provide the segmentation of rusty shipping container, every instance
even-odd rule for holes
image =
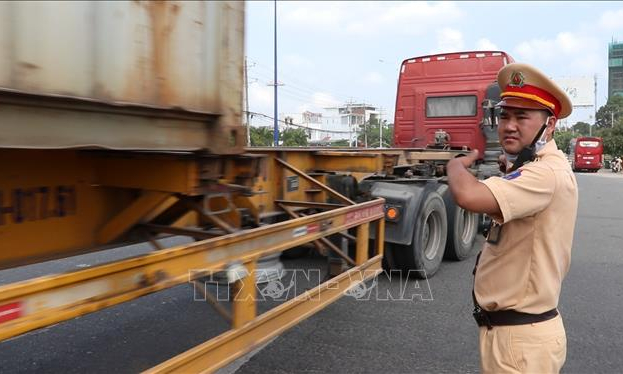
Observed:
[[[235,1],[185,2],[153,2],[149,1],[113,2],[15,1],[0,3],[0,108],[0,148],[60,149],[65,148],[101,148],[108,149],[174,151],[208,150],[214,153],[237,153],[244,147],[244,134],[241,126],[244,38],[244,3]]]

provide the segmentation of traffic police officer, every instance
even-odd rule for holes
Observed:
[[[493,223],[475,269],[474,292],[474,316],[479,326],[481,369],[485,373],[501,372],[546,373],[559,372],[566,358],[566,336],[562,320],[557,308],[563,278],[568,271],[578,202],[577,183],[565,155],[558,149],[553,137],[557,120],[571,114],[572,106],[565,92],[540,71],[526,64],[510,63],[498,72],[498,83],[501,89],[500,116],[498,134],[508,164],[507,175],[479,181],[466,169],[478,158],[477,150],[467,156],[454,159],[447,165],[448,183],[457,204],[467,210],[490,215]]]

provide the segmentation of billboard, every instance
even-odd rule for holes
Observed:
[[[570,78],[552,78],[568,95],[574,107],[579,106],[595,106],[594,77],[572,77]]]

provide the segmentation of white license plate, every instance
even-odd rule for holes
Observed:
[[[588,160],[593,160],[594,158],[594,156],[585,156],[584,158]]]

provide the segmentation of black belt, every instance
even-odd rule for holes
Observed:
[[[485,326],[489,329],[495,326],[523,325],[541,322],[549,320],[557,316],[559,311],[555,308],[540,314],[533,314],[515,311],[516,310],[487,311],[483,310],[477,302],[474,288],[472,294],[474,308],[473,312],[473,316],[479,326]],[[474,282],[475,284],[475,277],[480,256],[482,252],[480,252],[476,258],[475,265],[473,270]]]
[[[486,326],[489,330],[494,326],[498,326],[521,325],[541,322],[549,320],[557,316],[559,311],[555,308],[540,314],[533,314],[515,311],[516,310],[508,310],[494,311],[492,312],[483,310],[478,307],[474,309],[473,315],[479,327],[480,326]]]

